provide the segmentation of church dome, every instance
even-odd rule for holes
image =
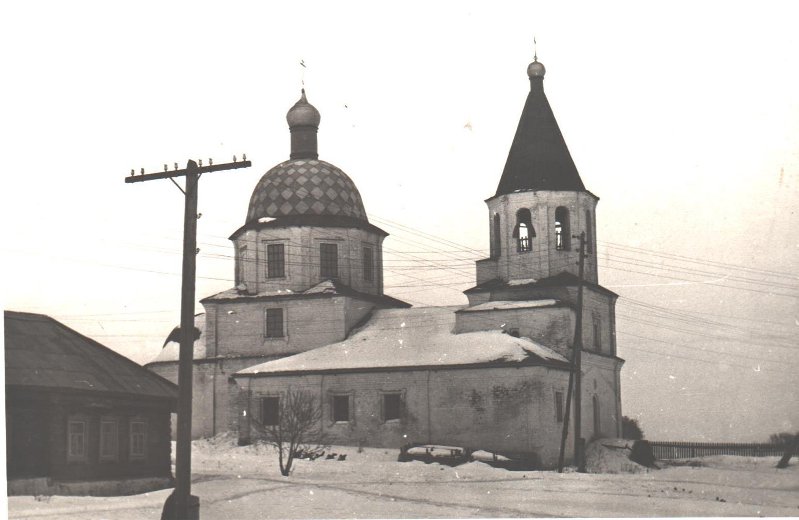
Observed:
[[[265,173],[254,189],[250,202],[247,217],[247,224],[265,217],[275,218],[304,215],[349,217],[368,222],[360,194],[354,183],[342,170],[331,164],[317,159],[292,159],[277,165]]]
[[[318,127],[320,123],[321,117],[319,111],[307,101],[305,91],[303,88],[301,92],[301,97],[288,112],[286,118],[290,127],[303,126],[309,126]]]

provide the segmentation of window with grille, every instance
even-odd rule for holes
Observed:
[[[268,338],[280,338],[284,337],[284,329],[283,308],[271,308],[266,310],[266,317],[265,336]]]
[[[323,243],[320,246],[320,275],[324,278],[338,278],[338,267],[337,244]]]
[[[332,418],[333,422],[348,422],[350,419],[350,399],[349,395],[334,395],[332,398]]]
[[[279,425],[280,409],[280,401],[279,397],[265,397],[261,399],[261,423],[265,426],[275,426]]]
[[[564,411],[563,392],[557,391],[555,394],[555,409],[556,421],[559,423],[563,422],[564,418]]]
[[[557,250],[570,250],[571,238],[569,218],[569,212],[567,208],[562,206],[556,207],[555,218],[555,244]]]
[[[363,247],[363,279],[366,281],[374,281],[374,258],[373,249],[370,247]]]
[[[86,421],[80,421],[72,420],[68,422],[68,449],[67,458],[71,461],[84,461],[87,457],[87,425]]]
[[[140,420],[132,420],[130,423],[130,459],[141,459],[145,458],[146,451],[147,429],[147,422]]]
[[[101,419],[100,426],[100,451],[99,455],[101,460],[116,460],[118,456],[118,424],[116,420],[110,419]]]
[[[516,214],[517,220],[513,235],[517,242],[517,252],[526,252],[532,250],[532,244],[531,239],[536,236],[532,223],[532,218],[530,210],[526,208],[523,208],[518,210]]]
[[[266,249],[267,257],[267,278],[280,278],[285,277],[285,267],[284,244],[268,244]]]
[[[383,396],[382,408],[383,412],[383,421],[398,420],[401,418],[402,406],[402,394],[398,392],[396,393],[384,393]]]

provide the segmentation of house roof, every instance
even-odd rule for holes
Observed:
[[[5,339],[5,377],[7,386],[33,387],[124,394],[131,396],[163,398],[173,400],[177,398],[177,386],[94,340],[83,335],[46,315],[9,311],[4,311]]]
[[[388,236],[388,233],[380,228],[364,220],[349,216],[343,215],[317,215],[309,214],[307,215],[291,215],[280,217],[264,217],[250,221],[246,224],[235,231],[229,238],[233,241],[244,232],[250,230],[256,230],[273,228],[302,227],[325,227],[361,229],[370,232],[383,236]]]
[[[328,297],[337,296],[348,296],[372,302],[382,307],[411,307],[408,303],[386,295],[374,295],[358,291],[336,280],[325,280],[302,292],[295,292],[288,289],[284,289],[248,294],[233,288],[202,299],[201,302],[218,302],[248,300],[269,300]]]
[[[495,196],[521,191],[540,190],[563,191],[585,191],[584,186],[543,89],[544,69],[542,65],[531,71],[528,67],[528,72],[531,88],[526,100],[520,119]],[[536,61],[531,66],[540,64]]]
[[[567,271],[564,271],[558,274],[538,280],[530,279],[516,281],[512,280],[507,282],[497,278],[484,282],[464,291],[464,294],[469,294],[502,290],[523,290],[533,288],[537,288],[565,286],[578,286],[580,282],[579,277]],[[587,281],[583,281],[585,286],[604,294],[612,296],[618,296],[616,293],[600,285]]]
[[[453,334],[455,312],[461,307],[423,307],[407,309],[388,309],[375,311],[367,323],[345,340],[292,356],[256,365],[237,372],[233,377],[253,377],[335,372],[403,370],[541,365],[567,369],[571,366],[564,356],[527,338],[516,338],[497,330]]]

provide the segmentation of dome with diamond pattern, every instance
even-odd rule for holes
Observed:
[[[309,215],[345,216],[368,222],[361,197],[355,184],[343,171],[329,163],[316,159],[292,159],[279,164],[265,173],[256,186],[252,195],[247,216],[247,223],[266,217],[277,218],[289,216]]]

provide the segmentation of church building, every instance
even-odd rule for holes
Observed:
[[[357,187],[341,170],[318,159],[316,143],[320,114],[303,95],[287,116],[291,133],[291,157],[264,174],[252,196],[245,225],[231,236],[236,252],[236,288],[201,300],[207,312],[197,318],[201,333],[195,346],[194,435],[206,436],[233,428],[246,441],[253,431],[251,420],[267,425],[274,420],[288,391],[306,391],[315,396],[322,409],[321,429],[329,443],[396,448],[410,442],[445,444],[524,455],[546,468],[557,464],[579,312],[581,316],[582,436],[587,440],[621,435],[620,370],[624,361],[616,356],[614,307],[617,295],[599,285],[596,255],[595,209],[599,198],[585,188],[543,90],[545,68],[536,58],[527,70],[531,87],[495,194],[487,199],[490,257],[476,262],[476,285],[466,291],[467,306],[415,308],[383,294],[382,241],[388,234],[368,222]],[[176,378],[177,345],[173,341],[149,367],[171,379]],[[584,261],[583,298],[579,298],[581,253]]]

